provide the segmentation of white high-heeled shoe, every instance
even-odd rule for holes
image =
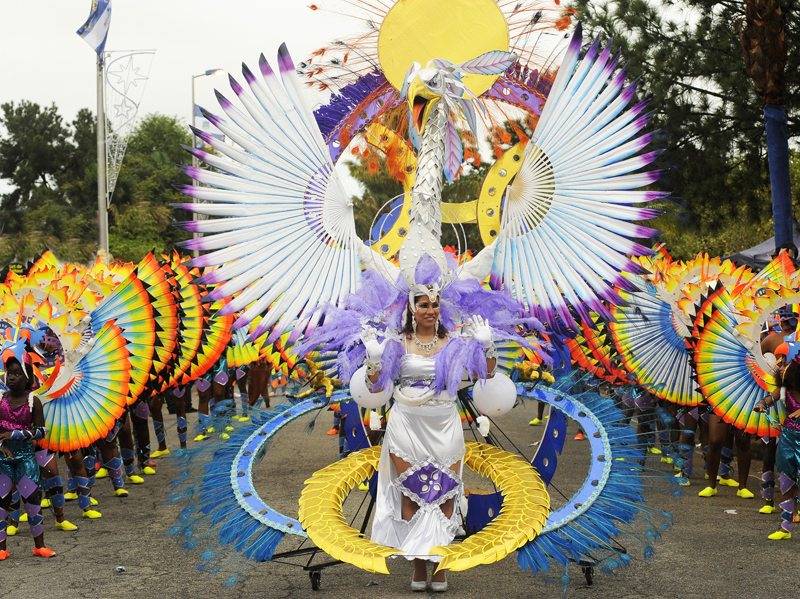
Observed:
[[[422,592],[426,591],[427,587],[427,581],[416,581],[412,579],[411,584],[411,590],[414,592]]]
[[[434,592],[443,592],[447,591],[448,585],[446,578],[445,581],[441,582],[431,581],[431,587]]]

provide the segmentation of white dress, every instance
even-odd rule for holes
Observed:
[[[463,483],[461,478],[465,448],[462,425],[454,398],[445,393],[437,395],[429,389],[434,377],[434,359],[406,353],[401,359],[400,382],[394,393],[395,402],[389,416],[380,459],[375,517],[372,529],[371,541],[398,549],[398,554],[410,559],[421,558],[439,562],[442,557],[429,554],[432,547],[450,545],[458,529],[457,508],[463,495]],[[409,522],[401,518],[401,502],[404,494],[420,507]],[[399,476],[390,457],[390,453],[412,465]],[[450,518],[445,517],[439,506],[454,497],[454,509]],[[460,462],[457,472],[449,467]]]

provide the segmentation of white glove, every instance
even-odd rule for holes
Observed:
[[[380,430],[381,426],[381,417],[379,413],[371,409],[369,419],[369,427],[371,431]]]
[[[384,340],[379,342],[377,338],[377,331],[373,328],[365,328],[362,334],[362,340],[365,346],[367,357],[370,361],[376,363],[380,362],[388,339],[384,337]]]
[[[489,349],[493,344],[493,336],[491,328],[487,320],[480,316],[476,315],[466,321],[471,327],[473,338],[484,346],[485,349]]]

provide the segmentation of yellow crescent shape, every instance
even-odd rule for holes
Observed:
[[[459,544],[435,547],[430,551],[443,557],[437,569],[463,570],[477,565],[494,563],[521,547],[540,533],[548,516],[550,500],[543,481],[532,466],[518,456],[489,445],[473,442],[466,442],[465,464],[476,472],[491,479],[504,496],[503,505],[497,517],[484,529]],[[363,538],[357,530],[347,525],[341,510],[343,501],[352,488],[372,475],[379,463],[381,447],[377,446],[353,454],[319,471],[306,481],[300,500],[299,519],[308,535],[317,546],[334,558],[354,565],[364,570],[388,574],[385,558],[397,554],[396,549],[380,545]]]
[[[486,245],[491,244],[496,238],[500,230],[500,219],[502,200],[505,190],[509,183],[518,172],[522,164],[522,156],[528,141],[517,144],[509,149],[494,163],[485,177],[477,204],[477,220],[482,241]]]

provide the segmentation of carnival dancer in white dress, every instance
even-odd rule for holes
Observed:
[[[461,421],[456,405],[456,397],[445,390],[439,394],[434,387],[435,371],[435,355],[447,345],[453,334],[446,331],[440,320],[438,289],[433,285],[425,287],[426,293],[409,300],[405,327],[401,334],[405,353],[400,360],[400,381],[393,394],[395,401],[391,410],[384,439],[378,478],[378,492],[372,538],[374,542],[397,548],[403,556],[416,561],[412,589],[422,591],[426,589],[427,575],[426,560],[437,562],[442,558],[430,554],[433,547],[450,545],[459,527],[455,507],[463,495],[462,471],[465,448]],[[471,332],[474,339],[485,341],[487,370],[491,378],[496,365],[496,354],[490,329],[478,315],[472,323]],[[366,341],[371,384],[377,383],[380,375],[379,364],[382,348],[376,339]],[[441,571],[433,575],[432,589],[446,590],[445,572]]]

